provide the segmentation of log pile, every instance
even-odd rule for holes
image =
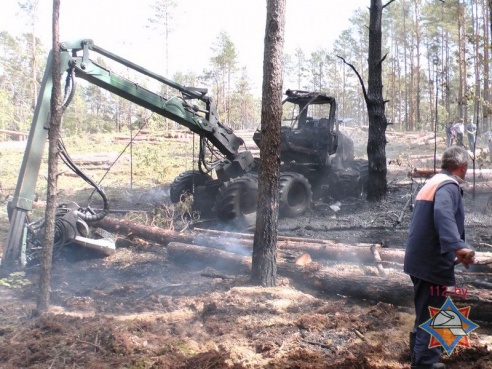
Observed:
[[[277,270],[280,275],[291,278],[296,282],[323,293],[351,296],[374,301],[381,301],[403,306],[412,306],[413,292],[410,280],[402,271],[404,249],[388,249],[375,244],[367,244],[347,245],[328,240],[278,236],[278,247]],[[202,268],[211,267],[221,271],[236,274],[246,274],[250,273],[253,235],[249,234],[198,229],[187,233],[180,233],[155,227],[149,227],[126,220],[106,217],[95,225],[109,231],[140,238],[166,246],[169,259],[174,262]],[[467,284],[467,296],[456,296],[453,300],[457,306],[471,306],[471,319],[492,321],[492,291],[484,288],[473,288]],[[484,272],[478,273],[460,272],[470,277],[477,273],[477,278],[492,277],[492,270],[488,268],[492,263],[492,253],[476,252],[477,263],[486,268]],[[355,262],[359,265],[372,266],[378,275],[361,272],[356,273],[352,270],[346,271],[343,262]]]
[[[476,169],[473,172],[473,168],[469,167],[467,171],[467,180],[470,181],[474,174],[477,181],[480,180],[487,181],[492,180],[492,169]],[[415,168],[412,172],[408,173],[408,176],[414,178],[429,178],[441,171],[438,167],[436,172],[431,168]]]

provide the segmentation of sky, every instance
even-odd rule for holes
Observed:
[[[266,0],[176,0],[177,5],[173,21],[173,29],[169,37],[169,75],[165,75],[165,47],[162,36],[149,28],[149,20],[152,16],[151,0],[126,1],[122,0],[61,0],[60,21],[60,41],[89,38],[93,39],[95,44],[170,79],[176,71],[201,73],[208,65],[213,53],[211,49],[221,31],[226,31],[236,48],[240,67],[246,66],[254,88],[261,88],[266,8]],[[287,0],[284,52],[292,54],[298,46],[307,54],[319,48],[330,48],[342,31],[350,27],[350,18],[355,10],[359,8],[367,9],[370,0]],[[0,29],[15,35],[29,30],[18,6],[18,0],[2,0],[2,9],[0,13]],[[38,35],[46,46],[51,45],[52,0],[39,0]]]

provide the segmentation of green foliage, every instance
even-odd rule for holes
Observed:
[[[146,178],[154,184],[162,183],[169,168],[169,164],[162,160],[162,157],[159,151],[149,145],[139,145],[134,147],[134,151],[133,151],[135,160],[134,165],[134,173],[137,177]]]
[[[14,118],[15,108],[11,103],[8,92],[5,90],[0,90],[0,129],[5,129],[9,130],[15,128],[10,125]]]
[[[11,273],[8,277],[2,278],[0,280],[0,286],[1,286],[13,289],[19,289],[31,284],[29,280],[25,278],[25,272],[13,272],[15,273]]]
[[[182,195],[181,201],[176,204],[172,204],[168,201],[163,201],[158,206],[154,206],[150,214],[150,221],[149,225],[158,227],[162,229],[167,229],[171,230],[187,228],[191,223],[200,219],[200,214],[192,209],[193,203],[193,195],[189,194]]]
[[[390,120],[402,128],[415,110],[417,83],[419,87],[420,122],[415,122],[411,129],[429,126],[435,117],[433,98],[436,72],[448,79],[440,82],[439,114],[444,120],[458,115],[460,109],[469,109],[476,102],[487,103],[482,97],[491,95],[480,85],[481,90],[468,95],[469,90],[475,91],[473,73],[478,62],[477,74],[482,82],[487,62],[483,60],[486,45],[491,43],[483,33],[486,28],[481,17],[487,9],[485,3],[399,0],[384,8],[382,28],[383,40],[383,52],[388,54],[383,63],[383,91],[388,101],[386,108]],[[340,55],[355,66],[363,81],[367,83],[367,58],[369,11],[364,5],[350,17],[350,26],[340,34],[332,47],[325,46],[322,35],[312,37],[319,37],[318,46],[314,51],[308,50],[302,44],[291,54],[284,55],[284,88],[313,89],[327,92],[337,97],[339,117],[353,118],[359,123],[368,123],[358,78],[349,67],[335,56]],[[3,31],[0,35],[0,129],[28,131],[34,110],[33,102],[45,67],[47,51],[37,39],[34,43],[31,34],[16,36]],[[217,104],[220,121],[235,129],[255,128],[259,121],[260,113],[259,97],[253,94],[253,83],[248,77],[246,67],[238,64],[239,51],[229,33],[221,31],[212,45],[213,55],[204,67],[203,78],[209,89],[209,94]],[[64,115],[63,128],[65,136],[104,133],[124,132],[130,128],[135,130],[146,122],[148,129],[159,131],[184,128],[179,125],[97,87],[83,82],[79,87],[69,108]],[[149,27],[168,37],[172,29],[174,15],[180,4],[173,0],[160,0],[153,3]],[[460,77],[458,14],[464,15],[465,26],[466,74]],[[146,78],[126,69],[119,70],[104,58],[97,58],[96,63],[126,77],[142,87],[146,85]],[[188,71],[177,71],[172,79],[182,85],[201,87],[198,75]],[[23,10],[23,18],[32,23],[35,15],[35,1],[23,0],[19,4]],[[155,89],[164,97],[180,94],[163,84]],[[434,59],[440,59],[439,72],[432,63]],[[417,42],[416,35],[419,35],[419,55],[415,55]],[[474,55],[475,40],[481,49]],[[37,82],[33,83],[33,74],[37,74]],[[420,60],[419,71],[415,61]]]
[[[26,34],[19,36],[14,36],[5,31],[0,33],[0,101],[2,113],[0,113],[0,124],[6,129],[22,131],[27,131],[29,127],[33,111],[33,102],[39,88],[39,79],[33,85],[33,58],[37,59],[35,72],[37,76],[42,76],[46,63],[46,54],[39,39],[35,39],[35,48],[32,43],[33,39],[31,34]]]
[[[227,32],[221,31],[211,49],[214,53],[210,60],[211,64],[211,68],[206,70],[203,77],[207,81],[212,85],[212,89],[211,93],[216,97],[217,107],[221,121],[231,126],[231,99],[233,83],[236,77],[238,58],[235,46]]]

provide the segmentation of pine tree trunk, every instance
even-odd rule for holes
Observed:
[[[490,122],[490,115],[491,109],[489,108],[490,104],[491,96],[490,91],[489,80],[490,70],[488,62],[483,62],[483,81],[484,85],[483,100],[486,103],[482,105],[483,113],[483,128],[482,133],[492,129]],[[483,32],[484,36],[483,49],[483,57],[484,61],[488,61],[490,53],[489,51],[490,45],[490,29],[486,26],[490,24],[490,15],[487,11],[487,3],[485,0],[483,3]],[[489,4],[492,4],[492,2],[489,1]]]
[[[465,95],[467,90],[466,75],[466,50],[465,27],[465,8],[463,4],[459,4],[458,9],[458,31],[459,39],[458,37],[459,46],[459,80],[458,103],[458,116],[461,118],[467,119],[466,100]]]
[[[251,281],[255,284],[265,286],[276,286],[276,252],[278,213],[279,185],[280,143],[281,137],[280,133],[282,108],[281,104],[283,76],[282,69],[286,0],[268,0],[266,21],[262,95],[261,128],[262,138],[260,148],[260,162],[258,204],[255,235],[253,248]]]
[[[369,175],[368,200],[374,201],[378,201],[386,194],[387,188],[387,168],[385,148],[386,144],[386,137],[387,119],[385,115],[385,102],[382,95],[382,65],[383,61],[382,54],[382,35],[381,26],[383,6],[381,0],[371,0],[369,34],[368,81],[368,87],[366,99],[369,121],[369,127],[367,151],[369,162]]]
[[[52,75],[53,83],[51,101],[51,117],[49,135],[48,174],[47,202],[46,206],[45,223],[45,228],[43,254],[40,271],[39,293],[37,301],[37,310],[40,312],[46,312],[49,308],[52,261],[53,247],[55,228],[55,219],[57,191],[57,142],[60,133],[61,117],[62,113],[61,106],[61,78],[60,63],[59,40],[59,22],[60,0],[53,0],[53,44]]]
[[[482,132],[482,128],[481,123],[479,118],[480,114],[481,96],[481,67],[480,69],[481,62],[481,58],[479,53],[480,45],[479,19],[480,17],[478,13],[478,3],[476,2],[474,6],[474,10],[472,11],[473,33],[473,49],[475,61],[474,63],[475,85],[475,96],[473,110],[473,115],[469,121],[474,122],[477,128],[477,133],[476,138]],[[475,157],[475,147],[469,147],[469,150],[473,152]]]
[[[421,122],[420,111],[420,101],[421,97],[420,90],[421,89],[420,82],[420,52],[421,34],[419,21],[420,19],[420,1],[414,0],[415,12],[415,36],[416,54],[415,79],[415,89],[416,87],[415,93],[416,97],[415,102],[415,121],[417,125]]]

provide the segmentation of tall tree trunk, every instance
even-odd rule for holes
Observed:
[[[407,24],[406,22],[407,18],[405,12],[403,15],[403,26],[404,42],[403,47],[404,69],[404,108],[405,126],[405,130],[409,131],[410,130],[414,130],[414,127],[412,127],[409,120],[408,107],[409,96],[408,95],[409,88],[408,83],[408,61],[407,52],[408,48],[407,33]]]
[[[481,72],[480,74],[481,59],[479,50],[480,48],[480,28],[479,24],[480,20],[478,4],[478,0],[475,0],[474,9],[472,12],[473,32],[473,39],[474,63],[475,85],[475,94],[473,112],[474,116],[470,117],[470,121],[473,122],[474,121],[477,128],[477,132],[476,138],[480,134],[483,128],[480,123],[481,89]],[[469,147],[469,150],[473,151],[475,156],[475,147]]]
[[[466,63],[466,38],[465,32],[466,28],[465,23],[465,5],[459,2],[458,9],[458,21],[459,63],[459,80],[458,103],[458,116],[462,118],[467,119],[466,98],[467,85],[466,76],[467,72]]]
[[[484,0],[483,5],[483,32],[484,36],[483,51],[484,60],[483,67],[483,101],[486,103],[482,105],[483,113],[483,132],[489,131],[492,127],[490,123],[491,104],[490,81],[489,83],[490,75],[489,59],[490,51],[489,52],[490,45],[490,30],[488,26],[491,20],[490,13],[486,11],[487,6],[487,2]],[[489,0],[489,7],[491,6],[492,0]]]
[[[393,100],[400,101],[397,94],[396,87],[396,79],[399,75],[398,64],[398,46],[396,38],[393,33],[393,40],[392,44],[393,48],[393,54],[396,56],[392,60],[391,70],[392,69],[390,78],[391,86],[391,96],[394,96]],[[396,119],[395,115],[395,111],[396,105],[395,101],[392,101],[391,108],[391,113],[390,118],[394,128],[395,128]],[[397,127],[402,128],[399,124]]]
[[[420,90],[420,53],[421,33],[419,24],[420,16],[420,0],[414,0],[415,12],[415,25],[414,23],[415,31],[415,54],[416,58],[415,73],[415,93],[416,97],[415,102],[415,121],[418,125],[421,121],[420,112],[420,97],[421,99]]]
[[[382,57],[382,33],[381,26],[383,6],[381,0],[371,0],[370,14],[369,37],[368,76],[368,85],[367,94],[365,97],[368,113],[369,121],[369,127],[367,151],[369,162],[369,173],[368,200],[377,201],[384,197],[387,191],[387,168],[385,148],[387,142],[385,133],[387,126],[387,119],[385,115],[385,102],[382,93],[383,88],[382,81],[382,64],[385,58]]]
[[[415,91],[415,75],[414,48],[413,43],[414,45],[414,40],[413,33],[411,33],[410,40],[410,47],[409,51],[410,61],[410,65],[409,88],[408,92],[409,100],[409,125],[412,131],[416,130],[415,117],[415,112],[416,96],[414,95]]]
[[[35,109],[38,90],[37,92],[37,57],[36,52],[37,46],[35,33],[35,27],[33,24],[32,37],[32,86],[33,92],[32,90],[33,98],[33,110]]]
[[[443,63],[443,97],[445,104],[447,115],[448,120],[452,120],[451,111],[451,92],[450,88],[451,82],[450,69],[451,61],[449,47],[450,40],[449,39],[449,33],[447,30],[442,37],[442,46],[444,50],[445,57]]]
[[[435,105],[434,102],[435,94],[433,90],[433,85],[431,82],[433,77],[432,74],[432,68],[431,70],[432,63],[429,61],[433,60],[431,51],[428,40],[427,39],[426,46],[425,44],[427,52],[426,54],[428,62],[427,65],[427,89],[429,101],[429,112],[428,119],[430,122],[433,116],[434,118],[434,109]]]
[[[279,188],[280,143],[281,137],[280,133],[282,108],[282,86],[283,80],[282,65],[284,41],[285,13],[286,0],[268,0],[266,21],[264,55],[262,96],[261,125],[262,140],[260,146],[260,161],[258,201],[256,225],[253,248],[251,280],[254,284],[265,286],[275,286],[277,273],[276,258]]]
[[[398,75],[397,73],[398,79],[398,121],[400,125],[402,131],[405,130],[405,132],[407,128],[403,123],[403,113],[401,105],[402,105],[403,97],[404,96],[402,82],[401,73],[400,56],[399,45],[397,45],[397,49],[396,56],[397,54],[398,71]]]
[[[415,111],[416,102],[415,75],[415,57],[416,59],[415,50],[415,25],[411,23],[411,18],[409,17],[410,22],[409,31],[409,53],[410,65],[409,88],[408,94],[409,106],[409,124],[412,130],[416,130]],[[410,10],[410,3],[409,8]]]
[[[53,0],[52,37],[52,75],[53,83],[51,101],[51,116],[49,134],[48,175],[47,202],[46,206],[44,243],[42,261],[40,271],[39,293],[37,301],[37,311],[42,312],[47,311],[49,306],[50,294],[52,259],[55,228],[56,198],[57,200],[57,174],[58,170],[57,143],[60,133],[62,109],[61,104],[61,75],[59,41],[59,26],[60,0]]]

